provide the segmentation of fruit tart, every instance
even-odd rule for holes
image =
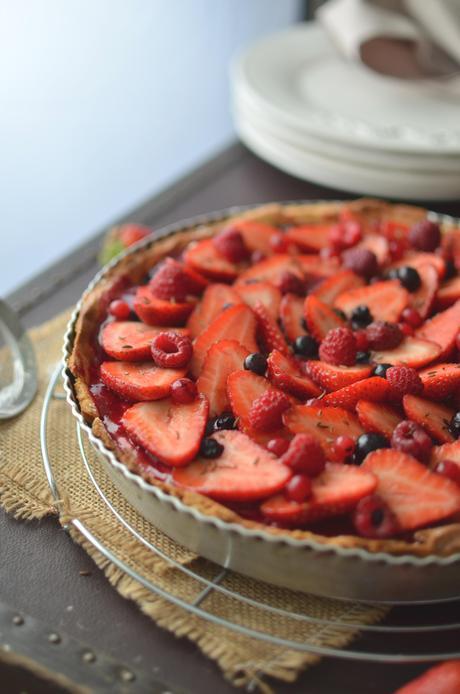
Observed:
[[[214,223],[187,228],[166,237],[142,242],[104,272],[82,299],[68,363],[80,412],[95,434],[131,472],[205,514],[278,536],[313,540],[326,545],[402,555],[451,555],[460,550],[460,230],[452,223],[438,223],[422,208],[363,199],[344,203],[270,204]]]

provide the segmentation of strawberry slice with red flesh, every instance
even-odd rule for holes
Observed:
[[[190,266],[194,270],[207,278],[217,281],[230,282],[234,280],[238,274],[238,267],[234,264],[224,258],[216,249],[212,239],[206,239],[191,245],[185,250],[183,258],[186,265]]]
[[[100,335],[100,342],[105,352],[110,356],[116,359],[124,361],[142,361],[151,358],[151,342],[155,336],[164,331],[164,327],[152,327],[138,321],[113,321],[103,326]],[[188,329],[183,328],[176,328],[174,331],[182,335],[189,335]]]
[[[240,296],[233,288],[225,284],[215,283],[207,287],[200,302],[196,305],[187,322],[187,327],[192,338],[196,337],[207,328],[210,324],[222,311],[226,307],[233,305],[237,305],[242,303]]]
[[[387,263],[390,257],[389,246],[387,239],[385,237],[378,234],[369,233],[354,247],[359,248],[364,248],[372,252],[376,256],[378,264],[381,267]]]
[[[436,268],[430,263],[424,263],[418,268],[418,272],[421,282],[419,289],[411,294],[410,301],[410,305],[417,310],[423,320],[427,318],[431,311],[436,299],[439,282],[439,277]]]
[[[433,446],[430,459],[430,467],[435,468],[437,464],[447,460],[454,462],[460,467],[460,441],[456,441],[452,443],[447,443],[440,446]]]
[[[208,403],[205,396],[200,395],[190,404],[175,404],[169,399],[150,402],[137,403],[126,410],[122,418],[122,424],[132,440],[141,445],[162,462],[173,467],[185,465],[197,455],[204,432],[208,416]]]
[[[171,383],[177,379],[185,377],[187,369],[174,369],[160,368],[154,365],[152,361],[135,363],[124,361],[110,361],[101,363],[100,372],[101,378],[105,385],[123,398],[133,401],[144,401],[155,400],[168,397]]]
[[[322,341],[330,330],[340,327],[345,327],[347,323],[329,306],[320,300],[315,296],[310,294],[306,297],[304,305],[304,315],[309,331],[318,341]]]
[[[460,389],[460,363],[445,363],[434,365],[418,372],[424,386],[424,396],[429,399],[438,400],[442,400],[448,398]]]
[[[322,248],[326,248],[329,243],[329,237],[330,225],[314,224],[302,224],[297,226],[293,226],[287,229],[285,233],[286,238],[297,246],[302,251],[308,251],[319,252]]]
[[[253,309],[258,323],[258,334],[265,349],[265,351],[269,352],[275,349],[286,355],[286,356],[290,354],[289,348],[276,320],[271,315],[263,304],[259,301],[257,301]]]
[[[212,417],[230,409],[230,405],[227,394],[227,378],[234,371],[243,369],[244,360],[249,354],[248,350],[235,340],[220,340],[210,347],[205,359],[201,373],[196,383],[198,391],[202,393],[207,397],[209,404],[209,415]]]
[[[389,322],[397,322],[401,313],[409,304],[409,293],[403,288],[398,280],[388,280],[379,282],[360,288],[352,289],[344,292],[338,296],[334,303],[335,306],[343,311],[349,316],[358,305],[366,305],[369,309],[374,319]]]
[[[243,304],[240,304],[227,309],[216,318],[199,336],[194,343],[194,352],[189,368],[192,374],[196,378],[199,376],[208,351],[215,342],[225,339],[232,339],[237,341],[251,353],[259,351],[255,337],[256,333],[256,317],[249,307]]]
[[[353,411],[355,410],[357,402],[362,399],[369,400],[373,402],[380,402],[391,399],[394,393],[389,383],[384,378],[376,377],[372,377],[364,380],[361,380],[343,388],[327,394],[321,399],[321,404],[326,406],[341,407]]]
[[[457,301],[454,305],[440,313],[424,323],[415,333],[416,337],[428,340],[436,343],[440,346],[441,351],[437,358],[444,359],[454,350],[456,336],[460,327],[460,301]]]
[[[407,266],[412,267],[418,271],[420,267],[427,263],[432,264],[436,269],[440,280],[444,277],[446,270],[445,262],[442,257],[433,253],[417,252],[409,252],[405,254],[403,259],[391,264],[388,269],[394,269]]]
[[[439,309],[445,309],[460,300],[460,276],[457,276],[444,283],[440,286],[436,296],[436,307]]]
[[[311,360],[307,362],[307,370],[312,379],[327,392],[336,391],[369,377],[372,371],[372,366],[365,364],[350,367],[333,365],[322,361],[315,360]]]
[[[286,356],[277,350],[273,350],[270,354],[267,361],[268,371],[268,376],[273,385],[286,392],[291,394],[300,399],[306,399],[319,396],[322,392],[318,385],[306,376],[302,375],[298,366],[295,360]]]
[[[402,418],[393,407],[381,403],[364,400],[359,400],[356,405],[356,412],[361,423],[365,430],[382,434],[390,440],[394,430]]]
[[[311,291],[311,294],[315,296],[325,304],[332,305],[337,297],[342,293],[351,289],[362,287],[365,284],[363,279],[350,270],[344,270],[346,271],[339,272],[333,276],[326,279]]]
[[[345,435],[356,439],[365,432],[356,416],[344,408],[336,407],[327,407],[303,405],[293,407],[283,415],[283,422],[291,432],[310,434],[318,439],[327,457],[333,454],[333,443],[338,436]]]
[[[252,284],[240,285],[237,287],[237,291],[242,301],[253,309],[259,301],[264,306],[272,318],[276,321],[278,317],[281,298],[281,293],[279,289],[269,282],[260,281]]]
[[[411,531],[445,519],[460,511],[460,487],[454,482],[447,478],[432,472],[424,465],[411,456],[392,449],[380,449],[370,453],[365,459],[361,469],[372,472],[378,479],[376,492],[383,500],[394,514],[402,531]]]
[[[378,363],[409,366],[415,368],[420,368],[440,357],[441,353],[441,347],[434,342],[416,337],[408,336],[402,341],[399,346],[391,350],[382,350],[371,352],[371,361]]]
[[[403,406],[407,417],[423,427],[432,438],[439,442],[446,443],[454,441],[454,437],[449,430],[449,425],[452,418],[455,413],[452,409],[446,406],[418,396],[408,394],[403,397]]]
[[[265,498],[281,490],[292,475],[292,471],[284,465],[271,453],[262,448],[243,433],[233,430],[215,432],[213,438],[224,447],[221,456],[215,459],[199,458],[188,466],[174,470],[172,479],[176,485],[222,501],[254,501]]]
[[[298,257],[287,254],[277,254],[261,261],[252,266],[241,273],[235,283],[236,288],[240,285],[254,282],[267,281],[276,284],[277,280],[286,272],[292,273],[302,279],[304,278],[296,259]]]
[[[460,660],[451,661],[447,661],[432,667],[421,675],[396,691],[393,694],[458,694],[460,691]]]
[[[325,470],[311,481],[312,496],[306,501],[301,503],[289,500],[283,494],[279,494],[264,502],[260,508],[266,519],[287,526],[300,525],[326,518],[344,514],[353,509],[361,498],[372,494],[377,485],[377,479],[373,474],[358,467],[327,462]]]
[[[279,313],[283,330],[288,340],[292,342],[299,336],[308,334],[304,326],[304,299],[294,294],[288,293],[282,297],[279,309]]]
[[[136,292],[133,304],[134,311],[142,321],[148,325],[155,326],[175,326],[182,325],[190,314],[197,302],[175,302],[159,299],[155,297],[148,286],[139,286]]]
[[[340,269],[339,264],[337,259],[325,260],[314,254],[301,254],[296,256],[295,256],[297,264],[306,278],[318,278],[316,279],[326,278],[336,274]]]
[[[231,223],[231,227],[238,231],[242,236],[246,247],[251,251],[259,250],[267,256],[273,254],[273,250],[270,243],[270,239],[279,229],[275,226],[262,222],[251,220],[242,220],[235,220]]]

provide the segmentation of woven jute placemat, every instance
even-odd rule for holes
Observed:
[[[95,489],[84,467],[76,438],[75,422],[64,400],[53,400],[49,411],[47,439],[60,498],[57,504],[51,495],[44,471],[40,449],[39,425],[44,395],[51,374],[60,358],[62,342],[69,311],[30,332],[37,355],[39,367],[39,393],[26,412],[14,419],[0,424],[0,502],[7,511],[24,520],[56,515],[63,525],[76,517],[84,522],[94,535],[124,563],[156,585],[190,604],[203,590],[203,584],[157,555],[136,539],[115,517]],[[317,661],[315,656],[246,636],[193,614],[154,594],[109,561],[70,524],[70,533],[74,541],[81,545],[104,572],[108,580],[121,595],[135,601],[143,612],[178,637],[186,637],[195,642],[205,655],[217,662],[226,678],[236,686],[250,686],[263,692],[276,691],[276,679],[293,682],[300,672]],[[211,613],[254,630],[298,642],[343,648],[357,634],[351,630],[287,618],[273,611],[262,610],[218,591],[211,591],[201,606]],[[295,613],[343,623],[370,624],[384,616],[382,608],[323,599],[277,588],[230,572],[224,579],[223,586],[258,602]],[[91,451],[87,451],[93,473],[109,501],[141,535],[178,563],[209,579],[216,575],[217,567],[170,540],[167,536],[148,523],[130,506],[107,478]]]

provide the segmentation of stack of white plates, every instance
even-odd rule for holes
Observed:
[[[347,62],[341,58],[321,28],[313,23],[296,26],[252,45],[235,63],[232,74],[233,109],[237,131],[244,143],[257,154],[279,168],[302,179],[353,192],[407,199],[442,200],[460,198],[460,93],[452,93],[446,86],[391,78],[379,75],[359,63]]]

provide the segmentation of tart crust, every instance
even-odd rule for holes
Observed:
[[[431,555],[448,556],[460,551],[460,521],[437,527],[417,531],[411,541],[400,539],[368,539],[352,535],[324,536],[308,530],[276,528],[259,522],[246,519],[216,501],[195,492],[191,492],[160,481],[153,475],[138,467],[134,456],[119,448],[100,419],[89,389],[90,375],[97,360],[94,348],[94,344],[109,301],[126,281],[137,283],[144,277],[152,266],[166,256],[181,252],[189,242],[200,240],[212,236],[231,220],[244,218],[276,224],[284,223],[333,222],[338,219],[343,203],[337,202],[302,204],[270,204],[254,208],[211,224],[185,228],[167,237],[132,250],[107,270],[93,288],[84,294],[74,331],[72,350],[66,362],[73,377],[75,398],[78,402],[82,416],[91,427],[94,435],[132,472],[140,476],[148,483],[181,500],[185,505],[193,507],[204,514],[218,518],[225,522],[238,524],[248,529],[263,531],[272,535],[299,540],[310,540],[333,547],[364,549],[372,553],[383,552],[395,555],[408,555],[422,557]],[[347,208],[354,210],[370,222],[388,218],[410,224],[425,217],[426,209],[407,205],[393,205],[380,200],[368,199],[358,199],[347,203]]]

